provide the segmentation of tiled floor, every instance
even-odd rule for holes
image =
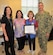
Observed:
[[[53,41],[49,41],[47,47],[48,47],[47,51],[47,55],[53,55]],[[36,37],[36,48],[35,55],[37,55],[38,52],[40,48],[39,49],[38,39]],[[25,54],[20,54],[23,55],[32,55],[30,53],[28,54],[27,52],[29,49],[28,45],[25,45],[24,52],[25,50]],[[5,55],[5,53],[2,53],[2,51],[3,47],[1,45],[0,47],[0,55]],[[19,54],[17,50],[18,49],[15,49],[16,53],[16,55],[20,55]]]

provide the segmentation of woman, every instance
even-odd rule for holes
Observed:
[[[24,48],[25,38],[24,33],[24,29],[23,29],[25,24],[25,20],[23,18],[23,14],[21,10],[18,10],[16,13],[16,17],[14,21],[15,31],[15,36],[18,42],[18,44],[19,48],[18,46],[19,53],[24,53],[23,48]]]
[[[30,52],[32,53],[32,55],[34,55],[35,52],[35,37],[36,37],[36,34],[31,33],[31,34],[26,34],[26,37],[28,37],[28,41],[29,41],[29,48],[31,49],[28,51],[28,54]],[[34,25],[35,29],[37,31],[38,24],[36,20],[32,18],[34,17],[34,14],[33,11],[30,11],[28,12],[28,15],[27,15],[29,19],[28,20],[26,20],[26,25]],[[34,46],[32,47],[32,45]],[[32,49],[33,48],[33,49]]]
[[[3,34],[5,46],[5,51],[6,55],[15,55],[14,46],[14,33],[13,29],[12,16],[12,9],[8,6],[6,6],[4,10],[4,14],[1,21],[2,25]],[[10,53],[9,50],[9,46],[10,48]]]

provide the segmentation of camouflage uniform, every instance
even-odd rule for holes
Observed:
[[[51,17],[48,12],[45,12],[45,10],[42,14],[38,13],[35,15],[35,18],[38,22],[38,39],[40,47],[42,51],[42,52],[46,53],[47,49],[47,42],[48,38],[46,37],[46,33],[50,33],[51,29]]]
[[[52,26],[53,28],[53,17],[51,18]]]

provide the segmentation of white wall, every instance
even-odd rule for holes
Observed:
[[[42,1],[44,4],[44,9],[49,12],[50,12],[51,15],[53,15],[53,0],[42,0]]]

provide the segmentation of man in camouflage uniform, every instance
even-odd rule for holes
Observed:
[[[43,7],[44,7],[42,2],[39,2],[38,7],[39,11],[38,12],[35,16],[35,18],[38,22],[38,39],[41,50],[38,54],[39,55],[46,55],[47,49],[47,43],[48,39],[51,29],[51,17],[48,12],[44,11]]]

